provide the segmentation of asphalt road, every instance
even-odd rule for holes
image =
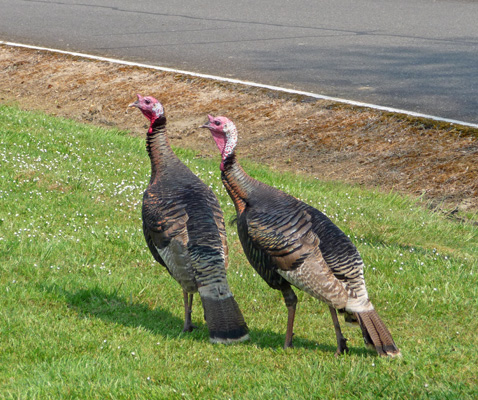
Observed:
[[[171,1],[149,0],[0,0],[0,40],[81,52],[257,82],[408,110],[478,124],[478,1],[454,0],[343,0],[337,1],[315,0],[275,0],[251,1],[223,0]]]

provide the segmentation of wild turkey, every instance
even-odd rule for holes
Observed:
[[[226,235],[222,211],[217,199],[211,189],[207,186],[182,163],[172,150],[165,132],[166,120],[163,108],[159,101],[152,97],[143,97],[138,94],[138,100],[129,105],[141,110],[150,123],[146,141],[151,164],[151,176],[149,184],[144,193],[142,209],[143,231],[148,246],[155,260],[165,267],[183,289],[185,317],[184,331],[191,331],[194,327],[191,321],[193,294],[199,291],[211,342],[222,342],[243,341],[248,339],[248,329],[238,305],[231,292],[226,278],[227,252]]]
[[[394,342],[390,333],[378,315],[368,297],[363,274],[363,262],[356,248],[345,234],[322,213],[316,209],[281,191],[256,180],[247,175],[238,162],[235,152],[237,141],[237,131],[235,125],[225,117],[213,117],[209,115],[209,122],[202,126],[209,129],[223,157],[220,166],[222,180],[236,208],[238,234],[243,248],[248,260],[269,286],[282,292],[288,311],[288,321],[284,348],[292,346],[293,328],[297,299],[291,285],[303,290],[312,296],[328,304],[335,328],[338,347],[336,355],[348,350],[345,339],[342,334],[338,320],[336,310],[346,313],[346,321],[359,323],[366,345],[372,345],[380,355],[398,356],[400,352]]]

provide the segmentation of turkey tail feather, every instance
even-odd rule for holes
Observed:
[[[401,356],[400,351],[393,341],[391,334],[384,323],[380,318],[375,310],[365,312],[355,313],[363,333],[365,344],[373,346],[380,356]]]
[[[204,316],[208,327],[211,343],[228,343],[245,341],[249,339],[248,328],[237,303],[232,295],[225,298],[214,298],[203,296],[201,298],[204,311]]]

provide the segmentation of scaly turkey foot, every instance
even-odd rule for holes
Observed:
[[[342,337],[340,341],[338,343],[338,347],[335,353],[335,357],[338,357],[343,354],[349,352],[349,350],[346,344],[347,341],[348,340]]]

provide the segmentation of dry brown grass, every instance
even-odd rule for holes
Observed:
[[[118,65],[25,49],[0,46],[0,102],[15,103],[24,109],[36,109],[52,114],[101,125],[115,126],[142,136],[146,127],[140,114],[127,113],[127,105],[134,100],[136,93],[155,96],[163,103],[169,118],[169,136],[174,145],[195,149],[205,156],[213,155],[216,151],[208,133],[197,128],[206,121],[207,113],[226,115],[237,124],[240,134],[240,152],[242,156],[267,164],[278,170],[287,170],[310,175],[325,180],[337,180],[412,194],[451,210],[478,210],[478,129],[467,128],[373,110],[308,99],[300,96],[285,95],[260,89],[215,82],[203,79]]]

